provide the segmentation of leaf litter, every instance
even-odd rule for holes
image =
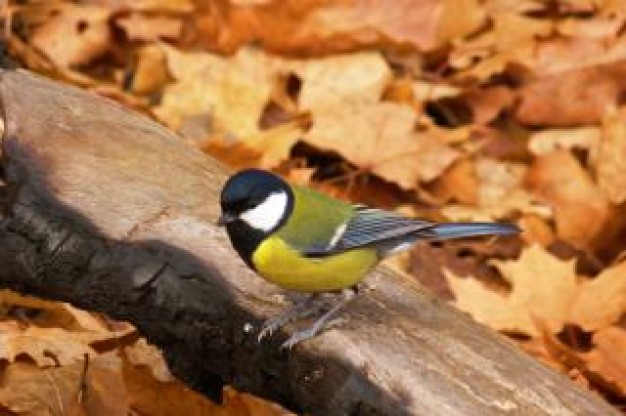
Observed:
[[[626,403],[625,338],[626,293],[625,238],[626,133],[623,98],[626,87],[626,8],[621,1],[402,0],[393,4],[378,0],[243,1],[95,0],[84,2],[16,2],[3,10],[11,29],[5,35],[9,51],[22,65],[106,95],[149,114],[181,135],[184,140],[236,168],[260,166],[332,195],[442,221],[512,221],[524,230],[520,238],[419,246],[405,258],[392,263],[481,322],[512,337],[526,351],[618,405]],[[168,411],[189,414],[251,414],[259,400],[227,390],[225,396],[240,413],[228,413],[169,379],[165,367],[154,365],[160,355],[140,341],[125,344],[125,349],[103,352],[93,346],[106,337],[128,341],[129,326],[112,330],[105,318],[5,292],[0,357],[6,363],[0,404],[13,412],[37,412],[41,395],[58,398],[51,413],[76,407],[75,391],[86,359],[102,379],[115,378],[123,389],[104,393],[118,397],[89,405],[93,413],[130,408],[153,412],[157,402]],[[33,382],[19,393],[9,387],[28,376]],[[36,319],[23,311],[40,310]],[[63,380],[50,390],[50,379]],[[286,414],[274,408],[266,414]]]

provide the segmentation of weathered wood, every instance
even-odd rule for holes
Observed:
[[[598,398],[518,350],[510,342],[420,289],[417,283],[381,268],[368,279],[374,289],[347,307],[345,324],[287,352],[278,349],[284,333],[258,345],[255,331],[264,318],[285,306],[278,301],[281,291],[251,274],[231,249],[222,230],[213,226],[218,214],[218,194],[226,173],[215,161],[188,146],[155,123],[105,99],[19,71],[2,73],[0,88],[6,131],[2,144],[6,180],[9,186],[7,215],[0,223],[0,285],[43,297],[62,300],[133,322],[151,341],[162,348],[174,373],[204,394],[215,394],[224,382],[278,401],[294,409],[321,415],[371,414],[478,415],[517,414],[521,415],[612,414],[614,410]]]

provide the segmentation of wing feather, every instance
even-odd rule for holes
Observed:
[[[416,239],[419,232],[435,225],[431,222],[409,218],[396,213],[362,206],[355,206],[354,216],[343,226],[343,233],[334,237],[327,247],[312,247],[305,253],[311,257],[330,255],[356,248],[368,246],[374,246],[383,251],[391,250],[396,246]]]
[[[396,251],[408,248],[419,239],[430,240],[445,240],[458,238],[497,235],[513,235],[520,232],[519,228],[512,224],[490,223],[438,223],[406,217],[396,213],[363,206],[355,206],[353,216],[339,227],[328,244],[324,247],[310,247],[302,252],[311,257],[322,257],[361,247],[374,247],[382,257]]]

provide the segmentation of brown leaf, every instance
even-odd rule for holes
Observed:
[[[116,24],[123,29],[130,41],[157,41],[162,39],[175,40],[181,36],[183,22],[181,18],[170,16],[153,16],[135,12],[122,16],[115,20]]]
[[[409,107],[389,102],[370,104],[358,104],[352,105],[348,103],[316,112],[311,130],[305,136],[303,140],[321,149],[334,150],[361,169],[372,172],[389,181],[396,183],[405,189],[412,189],[421,181],[429,181],[440,175],[460,155],[457,151],[445,145],[436,137],[427,131],[418,133],[413,130],[417,120],[415,112]]]
[[[579,127],[581,128],[559,129],[544,129],[532,134],[528,144],[529,150],[535,155],[544,155],[557,150],[572,150],[577,149],[589,151],[590,155],[590,159],[595,160],[601,137],[601,130],[597,127]]]
[[[98,5],[109,8],[115,11],[122,11],[129,10],[151,12],[158,12],[183,13],[193,11],[194,5],[192,0],[89,0],[89,3]]]
[[[26,363],[17,363],[11,364],[4,369],[0,381],[0,406],[20,414],[66,416],[69,410],[77,408],[76,400],[83,372],[83,362],[77,362],[71,365],[50,368],[43,370]],[[90,360],[86,379],[88,394],[84,394],[81,406],[87,415],[94,416],[126,416],[130,410],[128,406],[124,384],[121,375],[121,362],[115,354],[104,354]]]
[[[470,205],[476,205],[479,199],[478,194],[479,182],[474,161],[470,159],[465,158],[458,160],[447,170],[441,175],[435,183],[433,192],[444,201],[451,200]]]
[[[222,414],[219,406],[198,393],[193,391],[180,382],[167,377],[170,380],[164,380],[159,374],[155,379],[155,372],[150,366],[151,362],[161,368],[163,364],[163,359],[159,353],[150,352],[146,354],[144,347],[139,347],[140,351],[133,351],[134,347],[126,350],[123,368],[123,376],[127,391],[129,404],[132,409],[140,414],[156,416],[182,415],[189,416],[218,416]],[[134,363],[129,361],[128,352],[132,355]],[[156,374],[161,373],[157,370]]]
[[[259,132],[259,123],[262,113],[270,98],[275,75],[271,59],[259,51],[251,49],[243,49],[234,56],[227,58],[201,52],[181,52],[171,47],[163,46],[165,52],[170,73],[177,82],[166,87],[161,103],[154,111],[158,118],[172,128],[177,129],[181,127],[187,118],[203,115],[211,115],[211,131],[237,138],[253,136]]]
[[[59,328],[40,328],[32,326],[22,330],[15,328],[11,331],[6,330],[0,333],[0,359],[13,362],[21,357],[25,356],[31,359],[40,367],[46,367],[58,365],[68,365],[84,359],[85,354],[95,357],[95,351],[90,347],[89,343],[108,338],[108,334],[69,332]]]
[[[558,235],[569,242],[585,247],[590,245],[596,237],[598,237],[610,216],[610,208],[608,200],[604,194],[593,182],[589,175],[582,167],[572,154],[566,151],[557,151],[537,158],[531,167],[526,178],[526,184],[529,190],[554,208]]]
[[[438,47],[439,22],[442,11],[442,0],[397,0],[391,8],[386,0],[275,0],[249,5],[228,4],[221,7],[207,7],[197,14],[197,24],[200,30],[199,39],[210,50],[231,52],[253,40],[262,44],[268,51],[283,52],[294,52],[300,54],[328,54],[334,52],[342,52],[382,45],[408,45],[421,50]]]
[[[136,366],[145,366],[150,372],[153,378],[160,382],[170,382],[174,380],[160,351],[158,348],[150,344],[143,338],[142,338],[133,344],[124,348],[125,356],[130,364]]]
[[[518,212],[539,215],[545,217],[551,217],[550,210],[538,203],[535,198],[522,188],[523,181],[527,170],[526,166],[519,163],[503,162],[490,158],[479,158],[474,164],[473,171],[478,184],[476,206],[448,205],[442,208],[442,212],[448,219],[456,221],[490,221],[507,217],[511,214]]]
[[[456,303],[459,308],[470,313],[475,319],[495,329],[522,333],[533,336],[541,335],[535,323],[537,319],[552,331],[558,332],[569,317],[569,310],[572,300],[576,294],[576,277],[574,271],[574,261],[563,261],[553,256],[538,245],[532,245],[524,250],[517,261],[493,261],[495,265],[512,288],[508,296],[503,296],[486,288],[479,282],[474,279],[462,279],[449,272],[445,275],[456,298]]]
[[[592,331],[605,328],[618,321],[622,315],[626,312],[626,261],[605,269],[598,276],[593,279],[583,281],[578,288],[576,297],[572,305],[570,318],[570,322],[580,325],[585,330]]]
[[[623,75],[626,70],[626,61],[618,63],[565,72],[544,77],[520,89],[520,103],[515,113],[516,120],[526,125],[565,127],[595,124],[602,120],[605,113],[616,106],[619,97],[626,88],[626,80]]]
[[[617,114],[610,114],[605,117],[602,128],[602,133],[596,165],[597,180],[600,188],[604,190],[611,202],[618,204],[626,201],[626,159],[624,156],[626,153],[626,120],[623,115]]]
[[[277,405],[251,395],[250,394],[238,392],[230,387],[226,387],[223,392],[223,396],[225,411],[224,416],[295,416],[295,414],[284,409]]]
[[[130,87],[133,93],[138,94],[149,94],[157,91],[163,88],[169,79],[165,54],[160,47],[153,45],[149,45],[142,48],[137,51],[135,70],[133,74],[132,83]]]
[[[62,3],[50,18],[41,26],[35,30],[30,42],[59,67],[66,68],[77,65],[82,65],[91,62],[109,49],[111,33],[108,23],[111,11],[100,7]]]
[[[311,112],[315,118],[316,113],[332,110],[344,104],[375,103],[379,102],[393,75],[390,67],[379,52],[359,52],[317,59],[289,61],[288,68],[299,77],[302,83],[298,101],[302,110]]]
[[[606,387],[610,388],[613,392],[622,396],[626,396],[626,331],[617,327],[609,327],[595,333],[593,337],[593,343],[595,347],[591,352],[579,355],[585,362],[587,367],[586,370],[598,377],[603,381]]]
[[[288,159],[292,148],[296,143],[304,134],[302,127],[296,122],[290,122],[262,132],[245,140],[246,145],[256,150],[261,156],[259,164],[260,168],[268,169],[277,167],[280,163]]]
[[[486,18],[486,14],[482,4],[477,0],[444,0],[437,33],[440,42],[445,43],[459,39],[461,39],[475,31],[483,24]]]

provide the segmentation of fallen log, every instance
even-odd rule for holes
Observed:
[[[165,128],[106,99],[20,71],[4,71],[0,79],[0,95],[5,125],[2,153],[7,196],[4,218],[0,217],[0,286],[51,299],[57,299],[134,323],[148,339],[162,349],[173,372],[192,387],[214,397],[225,382],[283,404],[292,409],[318,415],[426,414],[431,415],[499,415],[612,414],[617,413],[600,399],[518,350],[512,343],[422,290],[416,283],[381,267],[368,280],[373,289],[346,308],[344,324],[286,352],[277,348],[287,335],[283,333],[259,344],[256,339],[259,323],[285,306],[280,290],[250,273],[231,248],[223,231],[214,225],[218,212],[218,193],[227,174],[217,162],[185,144]]]

